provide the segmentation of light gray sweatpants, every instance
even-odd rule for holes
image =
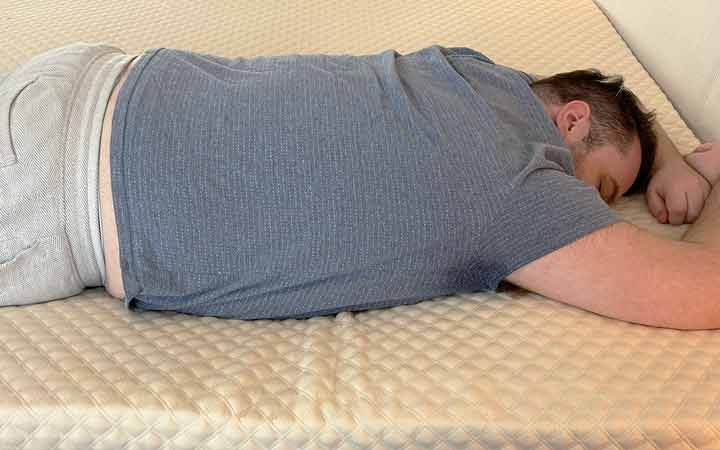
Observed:
[[[115,47],[103,44],[77,43],[41,53],[8,73],[0,74],[0,306],[28,304],[58,299],[78,294],[86,287],[104,285],[105,265],[102,251],[97,189],[100,135],[105,107],[119,74],[133,57]]]

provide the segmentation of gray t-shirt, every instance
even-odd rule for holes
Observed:
[[[432,46],[404,55],[392,50],[370,55],[289,55],[231,59],[171,49],[152,49],[141,57],[122,88],[114,115],[111,148],[112,183],[127,304],[149,309],[165,309],[243,319],[302,317],[407,304],[447,294],[493,289],[514,270],[591,232],[621,220],[603,201],[596,190],[574,177],[571,155],[558,131],[529,87],[530,78],[523,72],[499,65],[471,48]]]

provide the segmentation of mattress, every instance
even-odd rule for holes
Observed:
[[[226,320],[167,312],[129,311],[99,287],[68,299],[29,306],[0,308],[0,449],[418,449],[720,449],[720,333],[713,331],[680,331],[632,324],[603,317],[503,283],[498,291],[442,297],[411,305],[301,320],[265,321]],[[433,44],[474,47],[502,64],[539,74],[589,67],[622,74],[648,107],[658,110],[659,120],[683,154],[692,150],[698,141],[592,0],[436,0],[400,1],[307,0],[302,2],[263,0],[191,2],[187,0],[143,1],[4,0],[0,22],[0,72],[42,51],[78,41],[111,43],[131,53],[159,45],[229,56],[301,53],[372,53],[392,48],[405,53]],[[657,234],[678,240],[687,227],[657,224],[642,194],[620,200],[614,208],[629,221]]]

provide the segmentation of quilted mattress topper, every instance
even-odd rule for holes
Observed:
[[[0,449],[72,449],[387,448],[690,449],[719,447],[720,405],[716,395],[720,384],[719,335],[713,331],[681,331],[648,327],[608,319],[505,284],[498,291],[446,297],[390,309],[286,321],[241,321],[156,312],[130,312],[99,288],[62,301],[0,309]],[[76,41],[107,41],[133,54],[157,45],[231,56],[294,53],[369,53],[392,47],[404,52],[434,44],[477,48],[497,62],[532,73],[547,74],[589,66],[622,75],[649,108],[657,110],[662,125],[684,154],[699,142],[591,0],[512,1],[498,0],[423,1],[374,3],[322,0],[286,4],[255,0],[240,3],[130,2],[112,3],[89,0],[83,8],[45,8],[42,3],[7,0],[0,39],[0,71],[7,70],[43,50]],[[679,238],[687,227],[661,225],[648,213],[643,195],[622,199],[613,207],[629,221],[666,237]]]

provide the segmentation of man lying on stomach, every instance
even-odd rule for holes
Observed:
[[[684,329],[720,328],[719,287],[713,278],[720,269],[720,249],[716,248],[719,196],[708,181],[716,180],[718,146],[684,159],[621,80],[593,70],[580,70],[538,79],[496,63],[472,48],[432,46],[404,55],[392,50],[370,55],[289,55],[234,59],[160,47],[132,56],[112,46],[80,43],[41,54],[0,79],[0,183],[0,289],[0,304],[15,306],[73,296],[86,287],[103,285],[129,308],[164,310],[239,319],[301,318],[409,304],[454,293],[496,289],[502,280],[602,315],[641,324]],[[607,206],[622,195],[645,191],[652,214],[662,223],[693,223],[682,242],[660,238],[628,223]]]

